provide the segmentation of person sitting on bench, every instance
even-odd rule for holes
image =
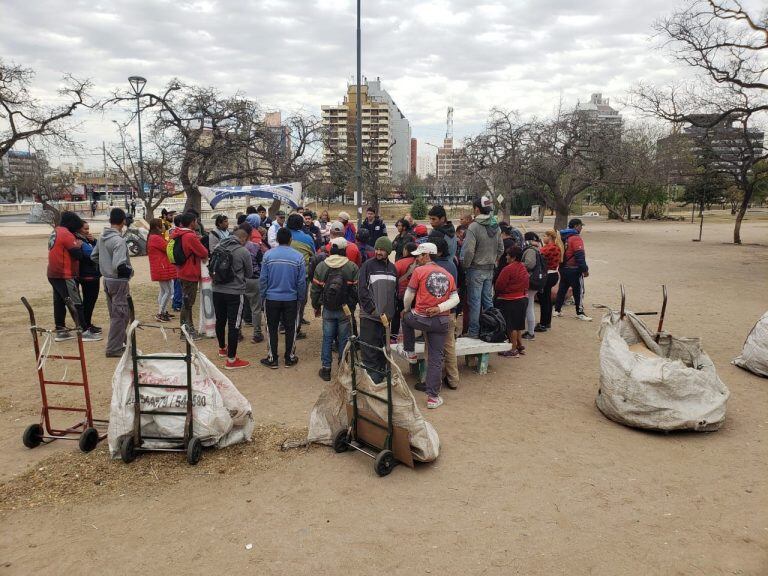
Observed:
[[[441,267],[433,263],[432,259],[437,257],[437,249],[434,243],[424,242],[414,252],[418,266],[412,274],[404,297],[403,330],[404,337],[403,348],[404,354],[410,362],[416,362],[415,345],[415,330],[421,330],[425,335],[428,354],[428,361],[426,380],[427,408],[434,409],[442,405],[443,401],[439,394],[441,389],[446,337],[451,325],[449,316],[452,309],[460,303],[455,282],[451,274]]]

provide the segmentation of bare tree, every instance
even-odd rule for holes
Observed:
[[[90,80],[80,80],[70,75],[64,75],[64,87],[58,91],[65,103],[54,106],[44,106],[30,94],[30,89],[34,74],[32,69],[13,64],[7,64],[0,59],[0,159],[19,142],[35,139],[40,145],[44,143],[64,147],[71,147],[76,144],[71,135],[71,127],[66,121],[80,107],[90,107],[88,91],[91,87]]]
[[[744,135],[743,147],[746,151],[730,173],[742,191],[742,200],[736,215],[734,230],[734,243],[741,244],[740,227],[755,190],[762,178],[753,171],[768,155],[765,148],[757,149],[747,127],[748,123],[753,124],[768,112],[768,83],[765,78],[768,67],[768,17],[751,14],[736,0],[696,0],[658,23],[656,28],[673,58],[699,72],[698,83],[662,88],[640,85],[634,90],[630,104],[643,111],[676,123],[686,122],[701,128],[713,128],[721,123],[734,121],[739,123]]]

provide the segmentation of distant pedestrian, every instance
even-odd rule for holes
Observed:
[[[131,316],[129,303],[130,293],[129,282],[134,273],[131,263],[126,242],[122,235],[126,222],[126,212],[119,208],[113,208],[110,213],[109,220],[109,226],[104,229],[92,253],[91,258],[99,267],[101,275],[104,279],[104,287],[110,319],[110,325],[106,347],[106,357],[121,357],[126,347],[125,339],[127,327]]]
[[[343,211],[339,212],[338,219],[344,226],[344,237],[348,243],[354,243],[356,239],[357,230],[354,224],[350,220],[350,216],[347,212]]]
[[[93,314],[100,291],[100,283],[101,275],[98,266],[92,261],[90,257],[96,244],[96,240],[91,233],[88,222],[84,222],[82,228],[75,235],[82,243],[82,256],[79,262],[78,283],[82,292],[84,330],[93,334],[101,335],[103,329],[93,324]]]
[[[526,331],[522,336],[523,339],[533,340],[535,336],[536,317],[535,312],[535,299],[536,295],[543,287],[546,281],[546,270],[540,269],[546,267],[546,264],[539,252],[540,240],[537,234],[533,232],[526,232],[524,236],[524,240],[522,256],[522,261],[526,268],[529,274],[528,304],[526,314]],[[544,282],[538,282],[541,277]]]
[[[500,356],[517,357],[525,352],[525,347],[522,342],[521,337],[522,332],[525,328],[528,303],[529,274],[525,266],[521,261],[522,253],[521,247],[513,243],[505,252],[504,256],[506,263],[495,283],[496,299],[496,305],[504,316],[508,338],[512,346],[512,350],[500,352]]]
[[[330,240],[330,229],[331,223],[328,211],[327,210],[323,210],[318,218],[317,225],[319,228],[323,245],[327,244]]]
[[[395,257],[396,262],[403,257],[403,249],[406,244],[410,242],[414,242],[415,238],[411,232],[411,225],[406,219],[399,219],[395,225],[397,233],[394,239],[392,240]]]
[[[209,231],[208,238],[208,245],[209,253],[213,252],[218,244],[224,239],[228,238],[231,234],[229,228],[229,221],[227,216],[223,214],[220,214],[215,217],[214,224],[214,228]]]
[[[286,213],[281,210],[276,213],[275,221],[272,222],[268,229],[268,243],[270,248],[274,248],[278,246],[277,235],[278,230],[285,226],[286,218]]]
[[[264,253],[266,252],[266,246],[261,243],[256,243],[250,240],[244,245],[251,258],[252,268],[251,277],[246,279],[246,285],[245,294],[247,302],[251,310],[251,319],[253,328],[252,343],[261,343],[264,339],[262,330],[263,318],[263,302],[261,296],[259,282]],[[251,236],[252,232],[249,222],[245,222],[240,226],[244,230]]]
[[[541,253],[544,257],[547,264],[547,279],[543,290],[540,294],[540,318],[539,323],[536,327],[536,331],[546,331],[551,328],[552,310],[553,305],[552,300],[552,291],[559,281],[559,268],[563,258],[564,251],[562,241],[559,234],[554,230],[547,230],[544,235],[544,245],[541,249]]]
[[[561,310],[569,288],[571,287],[576,307],[577,318],[584,321],[592,321],[592,318],[585,314],[583,303],[584,287],[584,278],[589,277],[589,269],[586,261],[584,243],[580,235],[583,228],[583,223],[579,218],[574,218],[569,223],[567,229],[560,231],[560,235],[565,247],[563,262],[560,269],[560,279],[555,306],[554,316],[562,316]]]
[[[96,199],[92,199],[90,206],[91,214],[91,218],[95,218],[96,213],[98,205],[98,201]]]
[[[184,256],[184,263],[175,262],[182,291],[182,307],[180,317],[180,325],[186,328],[188,334],[194,341],[201,338],[194,328],[193,315],[193,307],[196,300],[201,278],[201,263],[207,261],[208,252],[201,242],[197,233],[198,225],[197,218],[194,213],[189,211],[181,214],[180,227],[174,229],[170,238],[175,242],[180,243]]]
[[[177,277],[177,272],[175,267],[168,258],[167,251],[167,242],[163,235],[163,227],[161,219],[152,219],[149,224],[149,233],[147,241],[147,253],[149,264],[151,280],[158,283],[159,292],[157,301],[158,305],[155,320],[164,323],[169,322],[173,319],[168,310],[173,297],[173,284]]]
[[[295,354],[295,337],[298,326],[299,303],[306,298],[306,271],[302,255],[290,247],[292,236],[287,228],[279,228],[276,235],[278,246],[270,250],[264,255],[260,279],[260,292],[265,306],[269,344],[269,352],[267,357],[261,360],[262,365],[272,368],[278,368],[278,327],[281,322],[285,328],[285,346],[284,357],[287,368],[298,363],[298,358]],[[274,222],[270,230],[276,226]]]

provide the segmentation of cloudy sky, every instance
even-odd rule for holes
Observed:
[[[667,84],[682,74],[657,48],[658,42],[651,37],[652,23],[670,11],[675,0],[508,0],[484,3],[471,0],[363,0],[363,75],[380,78],[408,118],[423,151],[423,141],[439,142],[445,130],[446,107],[454,106],[457,139],[480,129],[490,107],[498,106],[540,116],[552,112],[560,98],[570,105],[598,91],[617,102],[638,79]],[[174,76],[195,83],[218,86],[224,93],[241,92],[262,102],[266,108],[288,110],[302,108],[319,113],[320,105],[340,102],[355,73],[355,2],[350,0],[4,0],[0,1],[0,56],[36,70],[35,93],[44,100],[54,97],[63,71],[94,80],[96,96],[105,96],[114,87],[127,86],[126,78],[134,73],[149,78],[149,88],[157,89]],[[92,114],[85,119],[83,136],[91,147],[116,140],[112,118]]]

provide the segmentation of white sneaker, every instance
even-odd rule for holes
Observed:
[[[397,353],[402,356],[410,363],[415,363],[419,360],[415,352],[407,351],[404,348],[404,343],[397,343]]]
[[[92,342],[101,341],[104,337],[100,334],[93,333],[89,330],[87,330],[82,333],[82,340],[88,342]]]
[[[439,396],[434,397],[430,396],[428,396],[427,403],[427,408],[430,409],[435,409],[439,407],[443,404],[443,399]]]
[[[583,313],[579,314],[577,314],[576,318],[583,321],[590,322],[594,319],[593,318],[588,316]]]
[[[556,317],[562,317],[562,312],[558,311],[553,311],[553,316]]]

